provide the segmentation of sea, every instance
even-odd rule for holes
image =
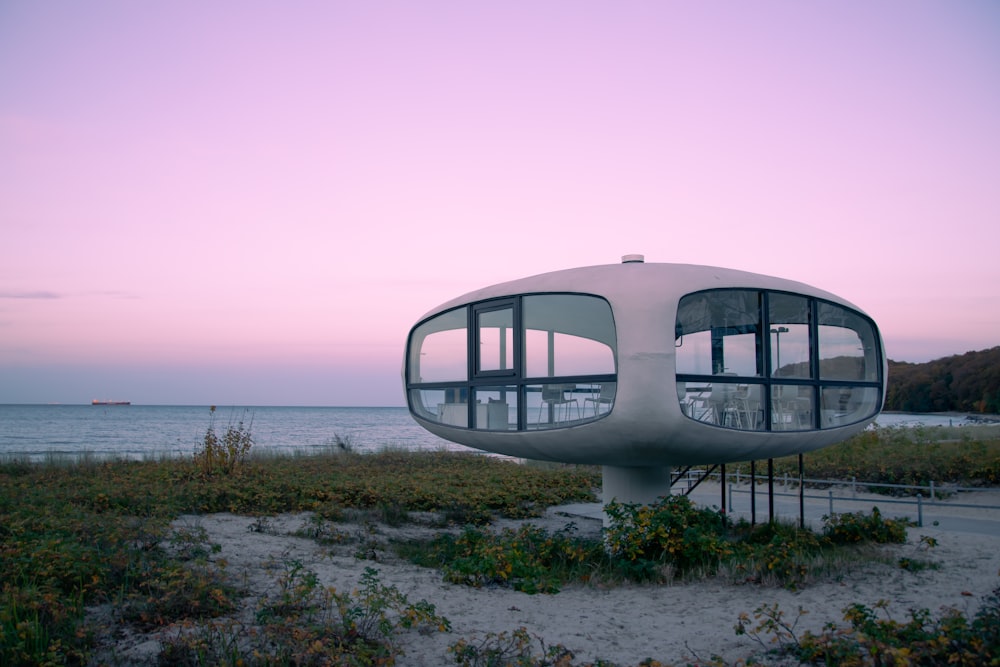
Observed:
[[[0,405],[0,460],[25,460],[34,461],[88,457],[99,459],[133,459],[138,460],[189,456],[199,449],[210,426],[220,437],[228,426],[242,424],[252,432],[255,449],[291,453],[310,453],[338,447],[338,443],[345,443],[356,452],[373,452],[387,449],[476,451],[433,435],[418,425],[405,407],[218,407],[213,411],[207,406],[84,405]],[[959,426],[973,423],[966,415],[882,413],[875,422],[879,426]]]
[[[338,443],[346,443],[356,452],[372,452],[387,449],[472,451],[465,447],[437,437],[418,425],[405,407],[216,407],[213,413],[208,406],[86,405],[58,404],[54,405],[0,405],[0,459],[37,460],[88,457],[107,459],[151,459],[189,456],[202,446],[207,430],[211,427],[221,437],[229,426],[242,425],[252,433],[255,449],[292,453],[308,453],[338,447]]]

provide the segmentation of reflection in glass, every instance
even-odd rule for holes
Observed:
[[[743,376],[758,376],[762,374],[760,330],[760,295],[756,290],[714,290],[685,296],[679,303],[675,331],[677,373],[708,374],[728,373]]]
[[[437,382],[466,380],[468,376],[466,309],[456,309],[433,318],[422,324],[413,331],[409,347],[409,377],[411,382]]]
[[[501,308],[477,313],[478,340],[479,344],[477,370],[483,372],[507,370],[513,368],[514,355],[513,332],[513,308]]]
[[[524,374],[529,378],[601,374],[615,373],[614,345],[615,341],[615,329],[610,307],[603,299],[581,295],[532,295],[523,297],[523,317],[525,332],[525,351]]]
[[[588,416],[588,407],[590,410],[589,415],[594,418],[610,412],[614,404],[617,387],[617,382],[606,382],[604,383],[596,383],[589,385],[578,385],[577,390],[587,394],[583,400],[584,410],[584,416]]]
[[[813,386],[793,385],[772,385],[772,430],[803,430],[815,428],[813,420],[813,399],[815,390]]]
[[[585,393],[576,384],[550,383],[551,384],[527,385],[527,429],[540,429],[566,426],[573,422],[578,422],[583,419],[583,414],[581,402]]]
[[[876,355],[875,333],[871,323],[854,312],[832,304],[822,303],[819,308],[819,323],[818,332],[819,344],[820,376],[824,379],[876,381],[878,378],[879,369]]]
[[[468,414],[467,389],[463,387],[441,389],[415,389],[410,391],[411,405],[417,415],[426,419],[453,426],[468,427]]]
[[[782,292],[718,289],[687,295],[679,301],[675,329],[675,347],[678,399],[682,413],[692,419],[731,429],[789,431],[834,427],[865,420],[877,413],[881,394],[881,364],[878,335],[873,324],[858,312],[817,299]],[[760,306],[767,302],[767,336],[762,336]],[[845,381],[871,383],[867,386],[840,387]],[[764,384],[749,381],[762,376]]]
[[[826,387],[822,389],[821,412],[821,428],[831,428],[857,422],[872,416],[878,409],[879,394],[876,387],[840,386]]]
[[[770,341],[771,347],[771,377],[811,378],[809,328],[809,300],[803,297],[780,293],[769,294]]]
[[[502,386],[498,387],[475,387],[475,395],[474,428],[493,430],[513,430],[517,428],[517,386]]]
[[[766,430],[763,415],[763,385],[722,382],[677,382],[677,389],[682,412],[690,418],[715,425],[741,430]]]
[[[616,332],[610,304],[600,297],[581,294],[533,294],[474,303],[440,314],[415,327],[408,342],[406,375],[412,411],[420,418],[458,427],[493,430],[537,429],[570,426],[602,418],[613,410],[616,394]],[[470,315],[473,325],[470,333],[467,322]]]

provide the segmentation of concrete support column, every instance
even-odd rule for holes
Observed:
[[[646,467],[642,468],[603,466],[602,473],[602,501],[605,505],[614,500],[620,503],[649,505],[655,503],[659,498],[670,494],[671,467]]]

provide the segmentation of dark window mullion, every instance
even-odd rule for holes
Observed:
[[[467,378],[466,382],[467,404],[467,428],[474,428],[475,413],[474,408],[474,384],[479,356],[478,345],[478,323],[474,306],[470,304],[467,308]]]
[[[770,292],[764,289],[761,301],[761,318],[763,329],[762,333],[766,335],[766,341],[763,345],[764,349],[764,372],[761,374],[764,380],[763,394],[763,417],[765,421],[765,431],[771,431],[773,423],[772,416],[773,412],[772,389],[772,362],[770,308]]]
[[[808,326],[810,377],[813,382],[814,389],[813,396],[813,425],[814,429],[820,429],[822,425],[821,413],[822,399],[822,385],[820,381],[819,362],[818,317],[818,303],[816,299],[809,298],[809,319]]]

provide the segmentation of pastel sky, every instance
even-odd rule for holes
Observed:
[[[62,3],[6,0],[0,4],[0,403],[88,402],[92,398],[128,399],[143,404],[404,405],[399,369],[407,331],[426,311],[455,296],[498,282],[557,269],[618,262],[623,254],[643,253],[648,261],[719,265],[797,280],[834,292],[860,306],[880,324],[890,359],[918,362],[1000,345],[1000,4],[991,0],[842,2],[595,2],[583,0],[532,2],[131,2]]]

